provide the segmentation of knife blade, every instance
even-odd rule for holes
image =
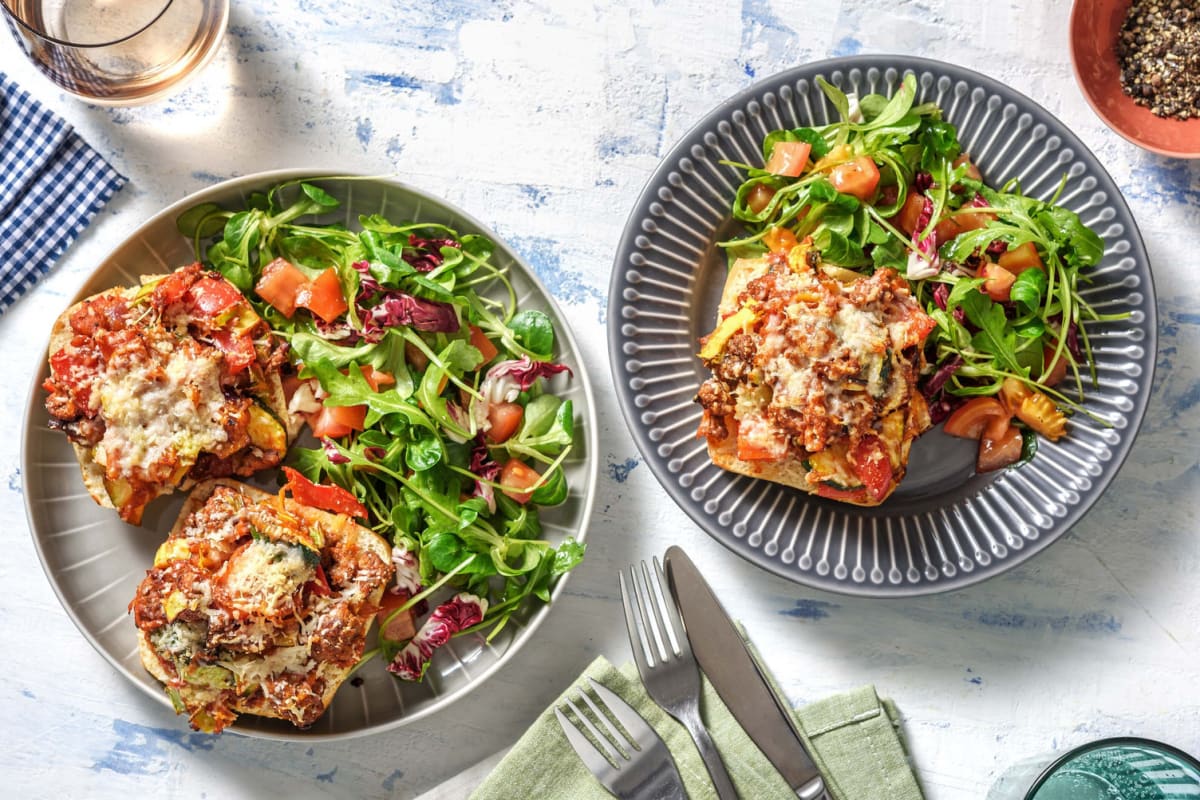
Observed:
[[[783,704],[767,683],[760,667],[748,649],[743,638],[690,558],[677,546],[670,546],[665,555],[666,571],[670,588],[682,616],[687,636],[699,665],[737,721],[801,800],[829,800],[823,780]]]

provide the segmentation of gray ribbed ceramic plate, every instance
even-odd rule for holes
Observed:
[[[182,505],[182,494],[161,498],[149,505],[141,528],[127,525],[112,511],[96,505],[84,488],[73,451],[63,434],[49,430],[40,387],[48,372],[46,366],[34,384],[25,422],[23,457],[27,511],[34,541],[48,579],[77,627],[111,664],[166,707],[171,707],[160,685],[143,668],[137,653],[135,627],[126,608]],[[572,400],[577,416],[577,443],[564,465],[571,492],[565,504],[544,511],[542,518],[547,538],[557,542],[568,535],[584,540],[596,484],[596,428],[592,393],[568,324],[541,283],[493,233],[451,205],[396,181],[382,179],[352,180],[331,178],[312,181],[340,200],[346,215],[328,219],[356,226],[359,213],[379,213],[393,220],[410,219],[444,223],[462,232],[482,233],[496,243],[495,264],[508,267],[521,307],[545,310],[554,322],[561,361],[571,367],[575,377],[555,376],[551,390]],[[497,670],[529,641],[552,606],[540,606],[513,620],[489,643],[479,635],[458,637],[437,653],[421,684],[401,683],[389,675],[377,658],[357,672],[361,685],[343,684],[328,712],[304,732],[280,721],[245,715],[229,730],[267,738],[313,740],[346,737],[393,728],[432,714],[468,692]],[[249,194],[292,179],[330,173],[292,170],[254,175],[227,181],[187,197],[156,215],[133,233],[106,259],[80,291],[78,299],[116,285],[134,285],[139,275],[160,273],[194,260],[190,242],[179,235],[174,222],[182,211],[205,201],[231,208],[244,204]],[[266,473],[258,483],[275,489],[272,475]],[[565,583],[560,581],[552,595],[558,597]]]
[[[617,253],[610,291],[609,350],[623,412],[647,464],[674,499],[705,530],[736,553],[774,573],[797,582],[844,593],[880,596],[916,595],[962,587],[1014,566],[1048,545],[1080,518],[1113,478],[1130,447],[1146,407],[1155,357],[1156,313],[1150,268],[1134,220],[1110,177],[1086,147],[1052,115],[1022,95],[986,77],[949,64],[903,56],[858,56],[805,65],[759,82],[714,109],[673,148],[647,184],[629,220]],[[1124,321],[1088,324],[1100,383],[1089,389],[1085,406],[1106,424],[1077,413],[1064,440],[1042,443],[1036,459],[1020,468],[984,475],[973,474],[976,443],[932,431],[915,442],[906,479],[882,507],[865,509],[813,497],[800,491],[726,472],[713,465],[695,432],[701,414],[692,397],[707,374],[695,354],[698,338],[711,330],[726,272],[726,257],[716,244],[737,229],[727,213],[743,175],[721,160],[761,165],[761,140],[772,129],[830,122],[837,114],[814,82],[818,74],[846,91],[891,95],[907,71],[918,76],[919,101],[937,101],[988,182],[995,186],[1017,176],[1027,194],[1048,199],[1067,175],[1060,201],[1106,240],[1105,256],[1082,293],[1100,313],[1129,313]]]

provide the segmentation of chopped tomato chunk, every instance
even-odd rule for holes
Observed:
[[[902,206],[895,216],[890,219],[906,234],[911,237],[920,221],[926,199],[921,193],[914,191],[909,191]]]
[[[861,156],[851,161],[834,167],[830,174],[830,179],[836,189],[840,192],[854,196],[866,203],[874,196],[880,180],[880,174],[878,168],[870,156]]]
[[[287,479],[285,486],[297,502],[307,506],[363,519],[367,519],[367,509],[348,491],[338,486],[313,483],[298,471],[286,465],[283,470]]]
[[[1044,264],[1033,242],[1026,242],[1019,246],[1008,250],[999,256],[998,261],[1000,265],[1014,274],[1018,274],[1029,268],[1045,269]]]
[[[238,374],[255,362],[256,354],[252,337],[246,334],[238,335],[231,331],[223,329],[218,329],[207,336],[223,354],[230,373],[234,375]]]
[[[862,501],[866,499],[867,495],[867,491],[866,487],[859,487],[848,489],[838,487],[822,482],[817,486],[817,495],[821,497],[842,501]]]
[[[983,228],[996,219],[995,215],[989,212],[957,211],[953,215],[942,218],[935,227],[939,242],[946,242],[965,232]]]
[[[499,352],[497,348],[478,326],[470,325],[470,344],[480,351],[483,357],[483,363],[490,362]]]
[[[204,277],[195,282],[188,291],[188,296],[194,309],[202,315],[207,316],[215,316],[228,309],[244,299],[242,294],[231,284],[226,280],[208,277]]]
[[[259,279],[255,286],[255,292],[265,301],[289,318],[295,313],[297,295],[309,282],[307,275],[289,261],[280,257],[265,266]]]
[[[890,459],[882,441],[876,436],[867,436],[860,440],[851,453],[851,462],[856,474],[872,497],[878,501],[882,500],[887,494],[892,481],[892,469]]]
[[[977,460],[977,472],[987,472],[1002,468],[1014,463],[1020,459],[1023,443],[1021,432],[1006,419],[997,417],[992,419],[985,428],[981,437]]]
[[[365,405],[339,407],[323,406],[320,411],[306,416],[314,436],[321,438],[329,437],[336,438],[346,436],[352,432],[363,430],[367,409]]]
[[[1068,358],[1065,352],[1055,359],[1055,347],[1049,346],[1044,349],[1043,358],[1042,373],[1039,380],[1045,386],[1055,386],[1065,378],[1068,367]]]
[[[811,145],[807,142],[778,141],[773,145],[770,157],[763,168],[768,172],[789,177],[799,177],[807,165],[811,151]]]
[[[781,227],[773,227],[768,230],[764,236],[763,241],[771,252],[786,254],[799,244],[795,235],[790,229]]]
[[[968,154],[962,153],[952,162],[952,166],[957,167],[966,164],[965,176],[977,181],[982,182],[982,176],[978,168],[972,162]]]
[[[370,386],[373,391],[379,392],[381,387],[388,386],[395,384],[395,377],[389,373],[378,370],[370,365],[360,365],[359,369]]]
[[[745,201],[750,210],[756,214],[761,213],[767,206],[776,193],[776,190],[762,183],[753,186],[746,196]]]
[[[987,425],[995,419],[1002,419],[1007,423],[1011,416],[999,401],[992,397],[975,397],[956,409],[945,422],[944,429],[947,434],[963,438],[979,439]]]
[[[1009,300],[1011,296],[1011,288],[1016,279],[1015,275],[1000,265],[989,261],[984,264],[980,272],[980,277],[984,277],[984,284],[979,288],[995,302],[1004,302]]]
[[[416,632],[411,609],[398,613],[394,613],[408,601],[408,596],[403,593],[395,593],[388,591],[383,594],[380,604],[380,610],[377,614],[377,619],[380,626],[380,635],[389,640],[401,642],[412,638]]]
[[[323,568],[320,564],[316,565],[314,578],[305,585],[305,588],[311,593],[319,596],[328,597],[332,595],[332,591]]]
[[[296,296],[295,305],[306,308],[327,323],[332,322],[348,310],[348,305],[343,295],[341,285],[335,268],[329,267],[314,280],[300,289]]]
[[[502,492],[511,499],[522,504],[527,503],[532,496],[532,492],[528,491],[538,484],[542,476],[534,469],[518,459],[510,459],[502,468],[499,482],[503,488]]]
[[[494,443],[501,443],[507,440],[516,432],[522,421],[524,410],[518,403],[491,403],[488,408],[488,420],[490,426],[487,433],[487,438]]]

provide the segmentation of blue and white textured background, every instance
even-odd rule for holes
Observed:
[[[1200,752],[1200,543],[1196,424],[1200,390],[1200,291],[1195,262],[1200,249],[1200,162],[1171,161],[1141,151],[1108,131],[1087,107],[1071,77],[1065,34],[1070,3],[1020,0],[991,4],[951,2],[708,2],[704,0],[386,3],[343,0],[234,0],[230,32],[216,60],[182,95],[148,107],[108,111],[68,98],[35,74],[6,35],[0,36],[0,67],[74,123],[131,181],[68,254],[51,278],[0,320],[0,406],[12,432],[0,445],[1,633],[5,654],[0,679],[0,772],[12,797],[415,797],[512,742],[544,706],[599,652],[623,661],[628,653],[615,585],[616,568],[680,542],[707,570],[733,613],[742,619],[796,704],[869,681],[899,702],[916,764],[931,800],[977,800],[1009,764],[1104,735],[1138,733]],[[388,174],[444,196],[500,232],[533,267],[575,321],[599,400],[601,473],[588,557],[533,645],[498,675],[440,717],[390,733],[341,743],[302,745],[199,735],[130,686],[89,647],[62,610],[42,574],[26,526],[16,432],[51,321],[111,247],[158,208],[220,179],[266,169],[309,165]],[[967,591],[886,604],[819,593],[768,576],[729,555],[675,509],[640,461],[613,399],[605,349],[606,292],[615,244],[641,185],[675,139],[719,101],[760,77],[804,61],[860,52],[911,53],[960,63],[1006,82],[1054,112],[1100,156],[1131,204],[1150,252],[1160,305],[1161,347],[1151,408],[1131,457],[1106,495],[1067,537],[1025,566]]]

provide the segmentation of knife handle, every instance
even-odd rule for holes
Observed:
[[[719,800],[739,800],[739,796],[733,785],[730,777],[718,751],[708,732],[700,722],[697,715],[686,714],[681,717],[696,745],[709,774]]]

